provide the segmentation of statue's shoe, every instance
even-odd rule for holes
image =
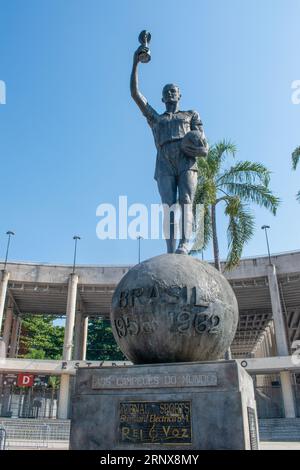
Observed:
[[[180,243],[176,251],[174,252],[177,254],[183,254],[188,255],[189,252],[188,245],[187,243]]]

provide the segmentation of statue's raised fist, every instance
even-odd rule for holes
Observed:
[[[136,63],[140,62],[145,63],[149,62],[151,59],[150,53],[150,49],[147,47],[142,45],[138,47],[134,54],[134,60]]]

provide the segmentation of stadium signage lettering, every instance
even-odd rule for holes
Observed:
[[[64,370],[68,370],[72,369],[76,370],[83,367],[97,367],[97,368],[101,367],[105,367],[109,366],[114,367],[123,367],[128,365],[128,363],[119,362],[99,361],[80,361],[76,362],[70,361],[62,361],[61,364],[61,369]]]

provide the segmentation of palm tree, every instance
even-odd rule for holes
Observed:
[[[222,201],[225,205],[225,213],[229,220],[227,229],[228,241],[228,254],[225,269],[229,270],[234,268],[238,263],[241,257],[244,245],[249,241],[254,232],[254,216],[249,210],[248,203],[254,203],[269,210],[275,215],[280,201],[269,189],[270,171],[261,163],[246,161],[239,161],[229,168],[224,168],[225,159],[229,157],[235,157],[236,147],[233,143],[224,140],[212,146],[209,151],[207,158],[198,158],[198,167],[199,171],[198,184],[194,204],[194,210],[197,204],[204,204],[204,249],[212,237],[215,266],[219,271],[221,269],[217,231],[216,208]]]
[[[293,151],[292,156],[292,169],[295,170],[296,170],[298,163],[300,159],[300,146]],[[296,196],[296,198],[300,203],[300,190],[299,190]]]

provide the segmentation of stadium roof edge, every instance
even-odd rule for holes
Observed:
[[[6,264],[11,265],[24,265],[35,266],[37,265],[53,267],[72,267],[72,263],[66,264],[68,263],[59,263],[26,261],[10,261]],[[134,263],[122,264],[90,264],[84,263],[86,264],[77,264],[76,267],[79,268],[89,268],[93,267],[98,268],[128,268],[134,266]],[[288,251],[276,253],[271,253],[271,258],[275,258],[283,256],[296,254],[300,254],[300,250],[291,250],[293,251]],[[252,256],[242,257],[240,261],[241,262],[249,260],[269,258],[267,254],[262,255],[256,255]],[[209,263],[213,263],[213,260],[203,260]],[[0,260],[0,266],[5,263],[3,260]],[[226,262],[225,259],[221,259],[222,264]]]

